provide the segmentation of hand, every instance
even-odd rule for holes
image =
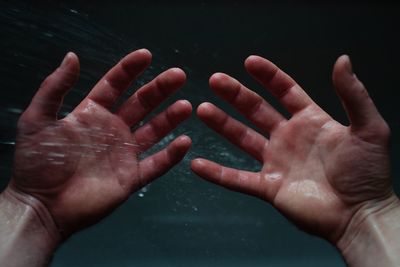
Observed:
[[[179,69],[169,69],[138,90],[114,113],[110,111],[117,99],[136,77],[141,74],[150,63],[152,54],[144,49],[135,51],[124,58],[99,81],[84,100],[65,118],[58,120],[57,114],[64,95],[72,86],[78,77],[79,65],[77,56],[72,53],[67,54],[61,66],[43,82],[28,108],[19,119],[13,176],[7,191],[21,199],[28,196],[42,203],[48,210],[64,239],[74,232],[98,221],[127,199],[132,193],[166,172],[183,158],[190,146],[191,140],[186,136],[178,137],[164,149],[139,161],[139,156],[192,114],[190,102],[183,100],[178,101],[144,125],[138,127],[139,122],[165,99],[185,83],[185,73]]]
[[[357,211],[371,205],[382,205],[395,199],[391,186],[388,150],[389,128],[378,112],[363,85],[352,72],[351,64],[347,56],[340,57],[334,66],[333,79],[336,90],[347,112],[351,126],[344,126],[333,119],[316,104],[310,98],[294,80],[269,61],[257,56],[251,56],[245,62],[245,67],[250,74],[273,94],[292,115],[291,119],[286,119],[258,95],[250,90],[228,75],[217,73],[210,78],[210,86],[217,94],[230,103],[259,128],[265,135],[260,134],[229,116],[211,103],[202,103],[197,110],[198,115],[207,125],[258,160],[264,165],[258,173],[225,167],[204,159],[195,159],[192,163],[192,170],[206,179],[232,189],[259,197],[271,203],[300,228],[323,237],[336,244]]]

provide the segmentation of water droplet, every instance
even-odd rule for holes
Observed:
[[[141,192],[137,195],[142,198],[144,197],[144,193]]]
[[[0,144],[9,145],[15,145],[15,142],[13,141],[0,141]]]
[[[45,31],[44,35],[50,38],[52,38],[54,35],[52,33],[46,32]]]
[[[40,145],[45,146],[51,146],[49,147],[54,146],[60,146],[64,145],[60,143],[48,142],[41,142]]]
[[[19,114],[20,114],[24,111],[22,109],[16,108],[6,108],[5,110],[10,113]]]
[[[147,187],[143,187],[141,190],[141,192],[145,193],[148,192],[148,188]]]
[[[51,152],[47,155],[51,157],[64,158],[65,156],[65,154],[59,153],[58,153]]]

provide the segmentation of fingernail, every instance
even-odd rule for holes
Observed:
[[[65,56],[61,64],[60,63],[60,68],[64,68],[69,64],[70,58],[70,53],[72,52],[68,52]]]

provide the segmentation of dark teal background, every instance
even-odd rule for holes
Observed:
[[[188,73],[188,81],[184,88],[167,102],[163,107],[177,99],[188,99],[196,106],[206,99],[225,108],[234,116],[242,119],[234,110],[212,94],[208,87],[208,78],[213,72],[222,71],[230,74],[261,94],[278,108],[282,110],[266,91],[249,78],[243,68],[243,61],[249,54],[256,54],[269,58],[295,78],[315,100],[336,119],[346,124],[346,116],[334,92],[331,82],[331,72],[334,60],[344,52],[351,56],[356,74],[364,82],[382,114],[392,128],[393,179],[398,193],[400,188],[398,163],[400,154],[399,135],[398,89],[400,55],[399,28],[399,4],[378,1],[365,3],[352,2],[268,1],[226,1],[222,2],[208,1],[140,1],[7,1],[1,0],[0,5],[0,152],[1,189],[11,176],[12,158],[16,119],[28,103],[43,78],[57,66],[66,52],[73,51],[81,58],[81,79],[66,99],[61,114],[71,111],[100,77],[125,54],[134,49],[145,47],[152,51],[154,60],[152,66],[127,93],[125,98],[136,88],[169,67],[179,66]],[[97,225],[75,235],[58,250],[52,263],[54,267],[69,266],[220,266],[243,267],[274,266],[345,266],[339,254],[328,242],[299,231],[268,204],[254,198],[220,188],[202,180],[189,171],[190,160],[198,156],[210,158],[229,166],[257,171],[259,164],[202,125],[196,117],[193,117],[148,153],[158,150],[178,134],[185,133],[193,138],[193,146],[187,157],[169,173],[134,195],[114,213]]]

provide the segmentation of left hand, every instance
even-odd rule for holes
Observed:
[[[248,72],[274,95],[292,115],[288,120],[263,99],[231,77],[223,73],[214,74],[210,79],[210,86],[216,93],[229,102],[251,121],[265,134],[269,134],[269,138],[234,119],[209,102],[200,105],[197,112],[200,118],[210,127],[261,162],[263,166],[259,172],[252,172],[225,167],[204,159],[197,159],[192,162],[192,169],[198,174],[206,179],[232,189],[257,196],[269,202],[300,228],[323,237],[336,245],[352,221],[363,220],[354,215],[370,213],[372,207],[377,210],[391,203],[399,201],[391,188],[388,143],[390,130],[373,103],[363,85],[352,72],[350,61],[347,56],[340,57],[334,67],[333,79],[337,92],[345,107],[350,121],[350,126],[345,126],[336,121],[316,104],[295,81],[271,62],[258,56],[250,56],[244,64]]]

